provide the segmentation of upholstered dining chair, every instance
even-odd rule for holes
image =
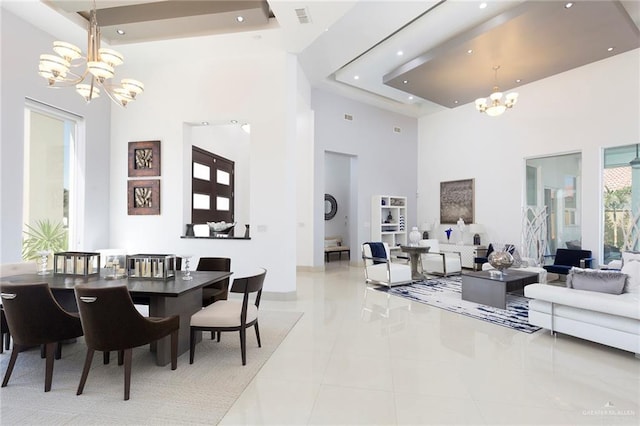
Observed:
[[[179,320],[178,315],[165,318],[149,317],[142,316],[136,309],[126,286],[100,287],[92,287],[86,284],[82,284],[75,287],[75,293],[87,347],[85,362],[77,392],[77,396],[82,394],[87,378],[95,351],[118,351],[120,364],[124,363],[124,400],[128,400],[130,395],[130,383],[132,363],[132,348],[148,344],[170,335],[171,339],[171,369],[175,370],[177,366],[177,355]]]
[[[365,277],[366,283],[379,284],[389,286],[407,284],[412,282],[411,267],[407,264],[392,262],[390,254],[390,248],[386,242],[367,242],[362,245],[362,256],[365,268]]]
[[[219,340],[221,332],[239,331],[240,337],[242,364],[246,366],[246,329],[253,326],[255,330],[258,346],[261,347],[261,343],[258,322],[258,312],[264,279],[267,271],[261,267],[261,272],[255,275],[234,279],[229,292],[242,294],[242,300],[222,300],[205,307],[201,310],[192,315],[190,325],[190,363],[192,364],[194,360],[196,340],[196,332],[205,331],[217,332]],[[252,302],[250,296],[255,297]]]
[[[439,243],[439,239],[426,239],[419,241],[419,245],[430,247],[429,252],[421,255],[422,266],[424,272],[443,276],[445,277],[454,274],[462,274],[461,256],[461,252],[440,252]]]
[[[229,278],[210,285],[203,287],[203,297],[202,306],[204,307],[220,300],[227,300],[229,289]],[[199,271],[216,271],[231,272],[231,258],[215,257],[200,257],[196,270]]]
[[[5,312],[4,314],[4,309],[0,303],[0,353],[3,353],[5,348],[8,350],[10,347],[10,333],[6,319]]]
[[[45,392],[50,391],[52,382],[54,358],[57,349],[61,341],[77,338],[83,335],[83,331],[79,317],[64,310],[55,299],[47,283],[1,283],[0,288],[0,293],[7,322],[13,341],[13,347],[3,382],[2,387],[7,386],[17,359],[18,353],[34,346],[44,345],[46,362],[45,367]]]

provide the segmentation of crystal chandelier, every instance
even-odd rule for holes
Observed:
[[[100,47],[101,40],[99,27],[97,22],[95,3],[90,13],[90,17],[88,29],[88,45],[86,58],[82,56],[82,51],[75,45],[61,41],[54,41],[53,49],[56,54],[40,54],[39,75],[46,78],[50,87],[67,87],[75,85],[77,92],[88,102],[99,97],[102,92],[106,93],[112,101],[124,107],[130,102],[134,101],[137,95],[144,91],[144,85],[139,81],[127,78],[121,80],[119,85],[110,81],[115,75],[114,67],[123,64],[123,56],[115,50]]]
[[[500,66],[495,66],[493,69],[495,73],[495,84],[492,92],[489,98],[489,102],[487,102],[487,98],[480,98],[476,99],[475,104],[478,111],[482,113],[485,113],[490,116],[498,116],[505,112],[507,108],[512,108],[517,101],[518,93],[514,92],[508,93],[505,97],[504,104],[502,101],[503,93],[499,91],[497,84],[497,73]]]

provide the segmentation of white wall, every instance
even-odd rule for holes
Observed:
[[[518,88],[520,96],[517,106],[498,117],[491,117],[478,113],[471,104],[421,118],[419,125],[418,185],[420,195],[418,209],[418,222],[431,221],[438,216],[439,202],[439,185],[440,181],[475,178],[475,221],[486,226],[489,241],[521,241],[521,218],[525,184],[525,158],[577,151],[582,152],[582,245],[599,256],[602,250],[599,243],[602,232],[601,179],[602,148],[613,146],[640,143],[640,50],[634,50]]]
[[[329,220],[325,220],[325,237],[336,236],[342,236],[344,246],[350,246],[349,235],[349,227],[351,219],[349,215],[350,197],[350,187],[349,183],[351,178],[350,167],[351,158],[349,156],[327,152],[325,155],[325,193],[332,195],[336,200],[338,209],[335,216]]]
[[[357,262],[360,257],[359,245],[370,238],[371,197],[376,194],[399,195],[408,197],[407,219],[409,227],[416,225],[416,208],[417,172],[415,159],[417,155],[417,119],[390,112],[320,90],[312,90],[312,107],[315,113],[314,182],[314,222],[316,226],[314,234],[314,266],[324,265],[323,241],[324,237],[324,189],[325,175],[324,156],[325,152],[343,153],[352,156],[351,163],[352,181],[354,185],[351,190],[353,212],[350,215],[350,242],[352,262]],[[344,120],[344,114],[352,115],[353,121]],[[394,133],[394,127],[402,128],[400,133]]]
[[[238,274],[257,265],[268,269],[264,291],[289,295],[295,294],[296,233],[292,224],[296,223],[296,197],[295,182],[297,90],[299,75],[295,58],[279,50],[261,49],[260,53],[228,52],[228,39],[224,37],[202,37],[124,46],[121,53],[130,58],[144,58],[143,62],[131,64],[130,73],[145,83],[146,91],[130,109],[113,111],[111,154],[111,245],[133,252],[165,252],[203,256],[226,256],[232,258],[232,269]],[[206,240],[181,239],[185,228],[183,217],[190,197],[184,197],[184,181],[188,176],[184,169],[185,142],[192,137],[185,123],[240,119],[251,123],[250,160],[250,204],[251,240]],[[160,216],[128,216],[126,203],[127,171],[127,141],[160,140],[162,153],[161,212]],[[168,57],[180,58],[174,61],[164,61]]]
[[[86,129],[86,149],[83,161],[86,166],[81,171],[86,187],[82,232],[84,236],[79,246],[80,250],[95,250],[109,244],[109,232],[109,178],[110,101],[104,97],[88,104],[71,88],[61,89],[49,89],[45,80],[37,74],[39,54],[52,52],[52,43],[56,38],[37,29],[3,8],[0,14],[0,60],[2,67],[0,78],[1,107],[0,120],[2,124],[0,132],[0,263],[18,262],[21,258],[23,193],[24,115],[25,98],[30,98],[59,108],[77,115],[80,120],[84,118]]]

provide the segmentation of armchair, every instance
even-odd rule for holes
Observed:
[[[421,255],[422,267],[424,272],[432,273],[437,275],[448,276],[452,274],[462,274],[461,257],[460,252],[440,252],[438,239],[427,239],[419,241],[419,245],[430,247],[429,252]]]
[[[572,267],[586,268],[590,268],[593,260],[591,250],[582,250],[564,249],[560,248],[556,250],[556,254],[550,257],[554,257],[554,261],[553,265],[543,265],[543,268],[549,272],[563,275],[567,275]]]
[[[364,243],[362,246],[362,257],[364,262],[366,283],[380,284],[388,286],[407,284],[412,282],[410,265],[391,262],[389,247],[387,243]],[[384,254],[377,252],[383,248]]]

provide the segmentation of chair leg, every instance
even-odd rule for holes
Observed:
[[[6,387],[7,385],[13,370],[20,348],[14,343],[13,349],[11,353],[10,359],[1,387]]]
[[[171,369],[174,370],[177,368],[177,364],[178,342],[178,338],[179,330],[175,330],[175,331],[171,333]]]
[[[124,384],[124,400],[129,400],[130,394],[131,371],[132,365],[132,348],[124,349],[124,367],[125,371]]]
[[[79,384],[77,391],[77,395],[81,395],[83,391],[88,375],[91,365],[94,353],[94,350],[88,348],[86,354],[85,361]]]
[[[221,333],[219,330],[217,333],[217,342],[220,342],[221,337]]]
[[[241,349],[242,361],[242,365],[246,365],[246,328],[242,328],[240,331],[240,339]]]
[[[216,332],[215,331],[211,331],[211,340],[215,340],[214,339],[216,335]]]
[[[261,347],[261,343],[259,329],[258,322],[256,322],[254,326],[257,340],[258,344],[258,347]]]
[[[108,351],[104,351],[103,354],[103,364],[105,365],[109,364],[110,360],[110,352]]]
[[[190,364],[193,364],[194,360],[195,348],[195,336],[196,332],[194,328],[190,328]]]
[[[123,365],[124,361],[124,355],[125,355],[123,350],[119,350],[118,353],[118,364],[119,366]]]
[[[61,359],[62,349],[62,344],[61,342],[57,342],[55,349],[55,359]]]
[[[53,343],[47,343],[45,346],[46,366],[45,369],[45,392],[49,392],[51,388],[54,362],[54,359],[57,355],[59,349],[59,345],[58,341]]]
[[[9,350],[10,348],[10,342],[11,336],[9,331],[8,330],[5,334],[5,349]]]

